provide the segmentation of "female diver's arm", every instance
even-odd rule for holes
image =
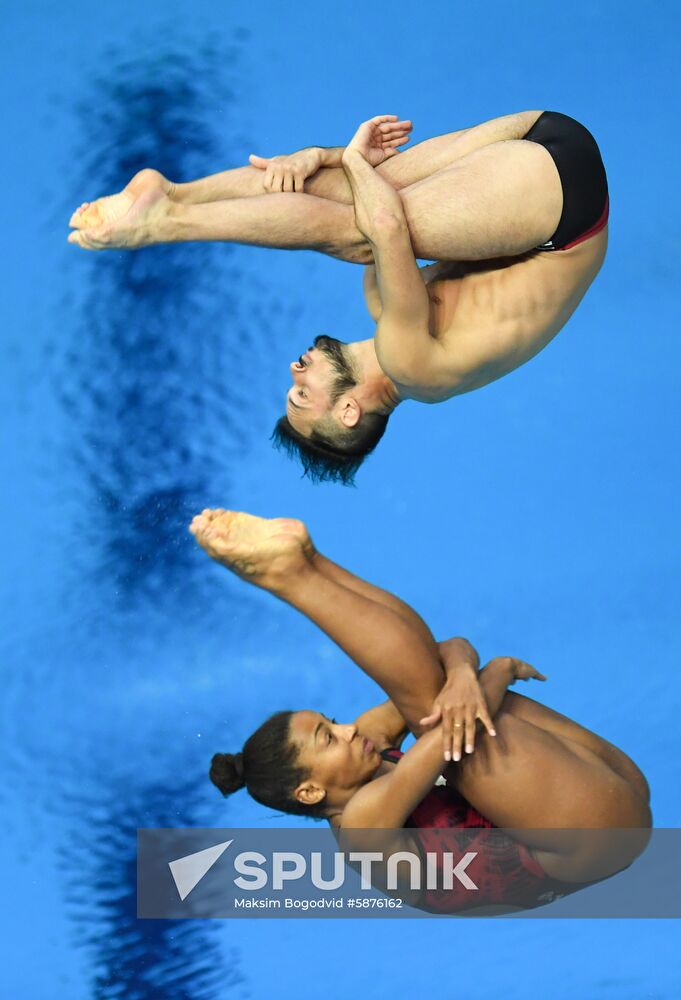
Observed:
[[[438,726],[419,738],[406,752],[390,772],[365,784],[352,798],[343,812],[341,826],[345,828],[368,829],[374,828],[387,829],[402,827],[411,813],[427,794],[443,770],[442,751],[442,735]],[[480,682],[493,717],[501,707],[507,688],[519,679],[527,680],[531,678],[541,680],[546,678],[524,661],[509,657],[499,657],[490,661],[480,673]]]
[[[460,760],[465,747],[468,753],[473,752],[476,738],[476,720],[480,719],[492,736],[494,730],[478,680],[479,656],[472,644],[464,637],[456,637],[437,643],[426,623],[415,610],[395,595],[357,577],[315,550],[313,558],[318,569],[329,578],[350,589],[392,609],[423,636],[425,642],[435,648],[443,671],[441,687],[427,716],[420,720],[422,727],[429,728],[442,721],[443,760]],[[367,729],[366,719],[358,720],[360,730],[373,739],[376,732],[384,738],[384,745],[398,746],[409,728],[394,704],[393,709],[403,724],[383,732],[383,724],[377,716]],[[384,706],[378,706],[374,711],[379,712]]]
[[[459,754],[444,754],[444,759],[458,761],[461,757],[461,746],[465,737],[474,739],[476,721],[475,706],[479,701],[484,715],[481,720],[491,734],[495,735],[486,701],[488,696],[496,714],[508,683],[512,683],[518,674],[513,669],[514,663],[518,669],[522,661],[500,658],[492,662],[500,664],[496,672],[502,676],[494,676],[495,672],[488,670],[481,675],[484,684],[477,684],[479,658],[477,652],[467,640],[457,637],[438,644],[446,678],[436,703],[441,702],[443,723],[440,727],[445,741],[445,728],[449,733],[449,737]],[[358,730],[380,747],[400,747],[409,730],[406,721],[392,701],[388,700],[361,714],[355,721]],[[459,734],[454,726],[456,715],[451,709],[448,695],[458,692],[459,700],[464,702],[465,717],[471,726]],[[476,685],[469,695],[469,703],[465,704],[465,685],[461,685],[464,677]],[[513,680],[504,680],[504,671]]]
[[[343,811],[341,822],[341,828],[374,829],[393,829],[402,827],[411,813],[426,795],[443,769],[441,749],[441,735],[438,728],[422,736],[407,751],[389,773],[367,782],[352,798]]]
[[[409,732],[407,722],[392,701],[387,700],[362,713],[355,721],[358,732],[370,739],[378,749],[391,748],[399,748]]]

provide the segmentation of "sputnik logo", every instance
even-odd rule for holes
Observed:
[[[178,859],[168,863],[180,898],[183,901],[221,856],[233,840],[229,840],[222,843]]]

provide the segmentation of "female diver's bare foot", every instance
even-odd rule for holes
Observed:
[[[310,569],[315,550],[305,525],[298,520],[282,518],[266,519],[239,512],[206,509],[192,520],[189,530],[209,556],[244,579],[268,590],[279,592],[286,588],[287,582],[302,571]]]
[[[167,212],[173,187],[172,183],[156,170],[146,169],[137,173],[123,191],[118,194],[83,203],[72,215],[69,224],[73,230],[67,240],[86,249],[138,248],[158,241],[158,223]]]

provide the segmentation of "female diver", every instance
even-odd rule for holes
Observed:
[[[559,713],[506,689],[518,679],[546,679],[525,662],[505,656],[494,659],[478,674],[478,656],[468,642],[459,638],[438,645],[418,614],[398,598],[352,575],[316,551],[302,522],[288,519],[269,520],[219,509],[206,511],[193,519],[190,531],[208,555],[244,579],[273,593],[317,623],[386,693],[390,700],[360,715],[354,723],[341,724],[314,710],[279,712],[263,723],[237,754],[214,754],[209,777],[226,796],[244,786],[262,804],[285,812],[326,819],[338,834],[355,830],[399,830],[399,849],[404,849],[405,837],[418,854],[437,854],[441,862],[455,844],[456,831],[466,831],[465,848],[478,853],[466,872],[478,888],[426,889],[410,895],[407,902],[433,912],[501,912],[537,906],[606,878],[631,864],[646,845],[651,824],[648,783],[636,765],[618,748]],[[417,740],[404,754],[398,747],[410,730]],[[513,829],[513,836],[488,834],[494,828]],[[471,830],[480,831],[480,842],[471,841]]]

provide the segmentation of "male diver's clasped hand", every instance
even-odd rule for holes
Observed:
[[[348,149],[360,153],[373,168],[399,152],[399,148],[409,141],[412,124],[411,120],[399,121],[395,115],[377,116],[362,124],[346,149],[327,149],[315,146],[305,148],[291,154],[264,157],[256,154],[249,155],[249,164],[263,172],[262,185],[265,193],[303,193],[306,179],[312,176],[322,167],[337,167],[341,165],[341,158]]]
[[[323,164],[323,150],[319,147],[309,147],[287,155],[278,155],[271,157],[264,157],[254,154],[249,155],[249,160],[251,165],[263,171],[263,188],[267,193],[290,192],[299,193],[304,191],[304,183],[306,179],[316,173]]]
[[[379,165],[385,160],[400,152],[399,148],[408,142],[414,124],[409,120],[399,121],[396,115],[378,115],[362,123],[353,137],[345,148],[344,157],[359,152],[369,164],[374,167]]]

